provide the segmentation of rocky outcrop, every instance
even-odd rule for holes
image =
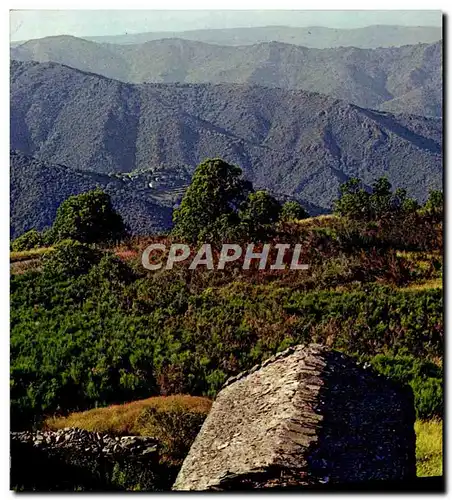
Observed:
[[[131,456],[158,455],[158,442],[155,438],[138,436],[127,436],[115,437],[107,434],[103,434],[96,432],[90,432],[82,429],[74,428],[65,428],[57,431],[38,431],[34,432],[30,431],[16,432],[11,432],[11,440],[31,444],[42,449],[61,449],[93,455],[118,456]]]
[[[399,385],[373,372],[370,368],[357,365],[351,358],[322,346],[312,344],[288,349],[249,371],[230,379],[219,394],[185,460],[174,485],[173,490],[219,490],[303,486],[330,484],[359,483],[378,480],[396,481],[415,479],[415,441],[414,426],[415,414],[411,389]]]

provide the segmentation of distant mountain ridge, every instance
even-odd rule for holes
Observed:
[[[43,161],[71,166],[76,169],[102,173],[145,171],[157,165],[177,173],[182,169],[193,170],[197,164],[209,157],[220,157],[243,168],[247,177],[259,188],[267,188],[278,194],[293,197],[327,211],[338,194],[339,184],[356,175],[369,184],[382,175],[387,175],[395,187],[407,187],[409,195],[425,201],[429,189],[441,188],[442,182],[442,119],[407,115],[396,115],[363,108],[319,94],[247,85],[171,84],[132,85],[86,73],[54,63],[16,62],[11,63],[11,147]]]
[[[136,45],[101,44],[69,36],[60,36],[31,41],[10,50],[12,59],[23,61],[55,62],[125,82],[136,83],[240,83],[290,89],[299,89],[326,94],[364,107],[431,116],[440,116],[442,112],[442,42],[378,49],[339,48],[327,49],[316,49],[276,42],[237,47],[214,45],[179,39],[158,40]]]
[[[340,29],[317,26],[305,27],[273,26],[220,29],[207,29],[184,31],[162,32],[154,32],[108,36],[82,37],[88,40],[104,43],[126,44],[141,43],[164,38],[178,38],[189,40],[222,45],[250,45],[262,42],[270,42],[274,41],[316,48],[327,48],[344,46],[352,46],[360,48],[372,48],[398,46],[420,43],[432,43],[442,39],[442,28],[431,26],[372,25],[366,27],[350,29]]]

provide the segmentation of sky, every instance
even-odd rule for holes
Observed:
[[[210,28],[226,28],[277,25],[296,26],[323,26],[335,28],[356,28],[378,24],[384,24],[412,26],[441,26],[441,11],[416,10],[356,11],[264,10],[257,11],[219,10],[190,10],[184,11],[164,10],[13,10],[10,13],[10,33],[12,41],[16,41],[65,34],[76,36],[95,36],[156,31],[179,31]]]

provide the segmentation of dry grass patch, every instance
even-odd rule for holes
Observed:
[[[50,429],[55,430],[67,427],[77,427],[91,431],[122,435],[149,435],[149,425],[141,418],[145,410],[154,409],[160,412],[171,412],[177,410],[184,410],[188,413],[198,413],[207,415],[213,402],[208,398],[184,395],[176,395],[174,396],[158,396],[123,404],[73,413],[65,417],[50,417],[45,422],[45,426]]]
[[[52,251],[54,247],[42,247],[35,249],[30,250],[15,252],[10,252],[10,262],[17,262],[34,259],[39,258],[44,255]]]
[[[422,282],[416,282],[404,287],[397,288],[400,290],[415,291],[422,291],[430,289],[436,289],[441,288],[441,290],[443,286],[443,282],[442,278],[434,278],[436,279],[432,279]]]

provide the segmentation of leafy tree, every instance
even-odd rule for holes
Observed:
[[[348,217],[353,219],[368,218],[370,210],[369,193],[365,190],[361,181],[357,178],[350,179],[340,186],[340,197],[334,204],[334,211],[339,215]]]
[[[239,214],[241,221],[256,224],[269,224],[277,221],[281,210],[281,207],[278,201],[266,191],[260,190],[249,194],[246,204]]]
[[[220,159],[209,159],[199,165],[193,174],[192,181],[183,198],[179,208],[174,211],[173,216],[174,225],[173,234],[190,242],[204,241],[213,239],[222,238],[227,235],[228,231],[239,223],[238,211],[246,200],[248,195],[252,190],[251,184],[242,177],[242,172],[240,168],[229,164]]]
[[[443,215],[444,199],[443,192],[438,190],[431,190],[429,196],[429,197],[423,207],[423,212],[436,218],[442,219]]]
[[[263,190],[250,193],[243,209],[239,211],[239,216],[241,223],[242,234],[248,237],[266,238],[269,234],[270,229],[270,225],[278,220],[281,209],[280,203],[271,195],[266,191]]]
[[[391,184],[386,177],[382,177],[374,183],[372,187],[372,191],[369,198],[370,206],[370,210],[372,218],[379,218],[391,212],[393,199],[392,197]]]
[[[281,209],[280,216],[280,220],[284,222],[303,219],[310,217],[308,213],[297,201],[291,200],[293,201],[288,201],[283,204]]]
[[[79,241],[83,243],[93,243],[108,242],[120,239],[125,235],[125,228],[122,219],[112,206],[110,196],[99,189],[95,189],[78,195],[71,196],[64,201],[57,210],[55,221],[52,227],[52,237],[54,241],[58,241],[66,239],[71,239]]]
[[[42,236],[39,232],[34,229],[31,229],[20,236],[13,241],[11,245],[11,251],[23,251],[32,249],[37,248],[43,245],[43,240]]]
[[[417,202],[407,197],[406,190],[399,188],[393,193],[391,184],[386,177],[381,177],[372,185],[370,191],[366,190],[362,182],[358,178],[353,178],[341,185],[340,190],[340,198],[335,203],[335,212],[340,215],[353,219],[364,220],[375,220],[413,212],[418,208]]]

